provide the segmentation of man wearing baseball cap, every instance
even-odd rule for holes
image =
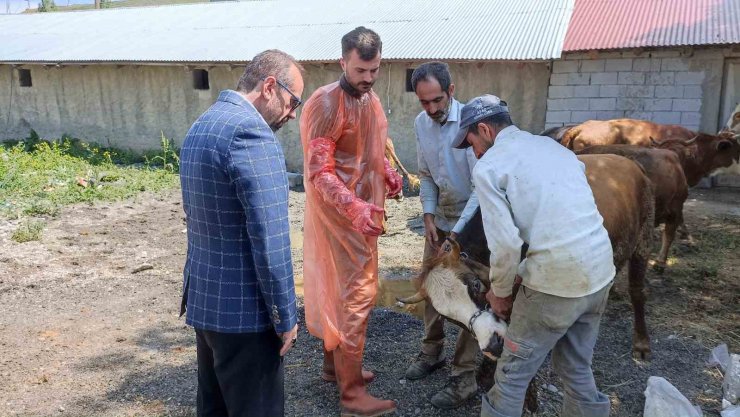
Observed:
[[[585,175],[585,167],[574,154],[551,139],[522,131],[512,124],[507,104],[494,95],[483,95],[468,102],[461,111],[460,132],[451,145],[455,148],[472,147],[479,161],[473,170],[473,181],[479,200],[490,256],[490,289],[486,296],[495,314],[511,320],[505,339],[503,352],[498,362],[493,388],[482,399],[481,417],[520,417],[527,387],[551,349],[553,367],[562,379],[565,389],[561,415],[571,417],[607,417],[610,410],[610,400],[597,389],[591,368],[591,362],[601,320],[615,273],[611,244]],[[522,288],[516,300],[512,301],[512,286],[517,276],[522,278]],[[522,243],[529,244],[525,259],[519,262]]]

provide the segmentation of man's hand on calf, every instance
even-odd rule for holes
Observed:
[[[504,297],[497,297],[493,292],[493,290],[489,290],[486,294],[486,298],[490,305],[493,312],[499,317],[505,320],[508,320],[511,314],[512,307],[513,303],[513,296],[511,295]]]

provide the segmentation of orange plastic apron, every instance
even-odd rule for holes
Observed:
[[[339,346],[348,354],[362,355],[369,315],[374,305],[378,284],[378,264],[377,237],[364,235],[354,230],[351,222],[337,208],[337,202],[356,197],[383,208],[386,191],[384,167],[384,152],[387,135],[387,121],[379,99],[373,91],[356,98],[345,92],[336,81],[317,90],[305,104],[300,121],[300,130],[304,153],[306,205],[304,224],[304,297],[307,328],[311,334],[322,339],[327,350],[333,350]],[[311,140],[325,138],[334,141],[336,145],[333,157],[333,173],[340,179],[332,186],[311,179],[318,171],[331,172],[329,164],[316,162],[327,158],[314,158]],[[379,213],[372,218],[377,225],[381,224],[383,214]],[[333,196],[326,200],[322,195]]]

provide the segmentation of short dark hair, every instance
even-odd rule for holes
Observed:
[[[347,59],[352,50],[357,50],[359,57],[365,61],[369,61],[375,58],[378,54],[382,53],[382,42],[378,34],[372,30],[363,26],[359,26],[343,36],[341,40],[342,52],[342,56]]]
[[[504,127],[508,126],[513,125],[513,123],[509,113],[501,113],[494,115],[483,119],[470,125],[468,131],[475,134],[478,134],[478,123],[484,123],[492,127],[496,126],[499,127]],[[505,101],[501,101],[502,105],[506,105]]]
[[[428,62],[421,65],[413,71],[411,78],[411,82],[413,90],[416,91],[417,83],[423,80],[428,80],[431,78],[435,79],[440,85],[443,91],[449,93],[449,89],[452,82],[448,64],[437,61],[431,61],[433,62]]]
[[[290,55],[282,51],[275,49],[271,49],[262,52],[256,55],[247,65],[237,84],[237,91],[245,93],[248,93],[255,89],[258,84],[264,78],[271,75],[275,77],[279,80],[291,86],[294,80],[288,75],[292,66],[296,66],[302,74],[304,71],[303,67]]]

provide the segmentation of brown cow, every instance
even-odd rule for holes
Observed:
[[[729,167],[740,160],[740,144],[738,140],[740,134],[724,131],[715,136],[700,133],[688,139],[671,137],[665,138],[661,141],[652,140],[651,144],[657,148],[670,150],[676,153],[680,160],[689,187],[696,185],[702,178],[723,167]]]
[[[674,151],[679,155],[689,186],[694,186],[704,177],[723,167],[728,167],[740,159],[740,145],[737,134],[724,131],[715,136],[701,133],[697,133],[677,125],[662,125],[647,121],[628,119],[617,119],[605,121],[588,121],[569,129],[565,132],[560,143],[572,150],[579,151],[589,146],[623,144],[647,147],[656,146]],[[663,146],[662,142],[669,142]]]
[[[590,146],[620,144],[627,144],[647,147],[651,146],[651,137],[659,142],[667,138],[682,139],[687,140],[697,135],[696,133],[681,126],[675,125],[661,125],[649,121],[630,119],[616,119],[607,121],[593,120],[587,121],[568,130],[564,135],[560,143],[571,150],[577,151]]]
[[[652,184],[655,201],[655,226],[665,224],[662,236],[662,245],[656,263],[657,270],[662,271],[665,267],[669,250],[674,239],[677,228],[683,224],[683,206],[688,194],[688,185],[679,158],[675,152],[662,149],[645,148],[631,145],[605,145],[588,147],[575,153],[580,155],[589,154],[614,154],[626,157],[641,164]]]
[[[628,159],[617,155],[584,155],[577,157],[585,164],[587,178],[593,192],[597,207],[604,220],[613,248],[615,265],[619,271],[625,264],[629,265],[629,288],[634,314],[633,356],[642,359],[649,357],[650,347],[645,318],[644,282],[649,253],[653,223],[654,199],[650,182],[639,165]],[[478,212],[460,234],[457,241],[468,256],[463,257],[458,249],[425,263],[422,273],[415,282],[419,291],[415,295],[398,301],[409,303],[428,299],[441,314],[466,327],[475,335],[483,352],[490,355],[500,351],[501,345],[500,335],[505,333],[505,325],[487,307],[485,295],[489,288],[487,263],[489,254],[480,214]]]

